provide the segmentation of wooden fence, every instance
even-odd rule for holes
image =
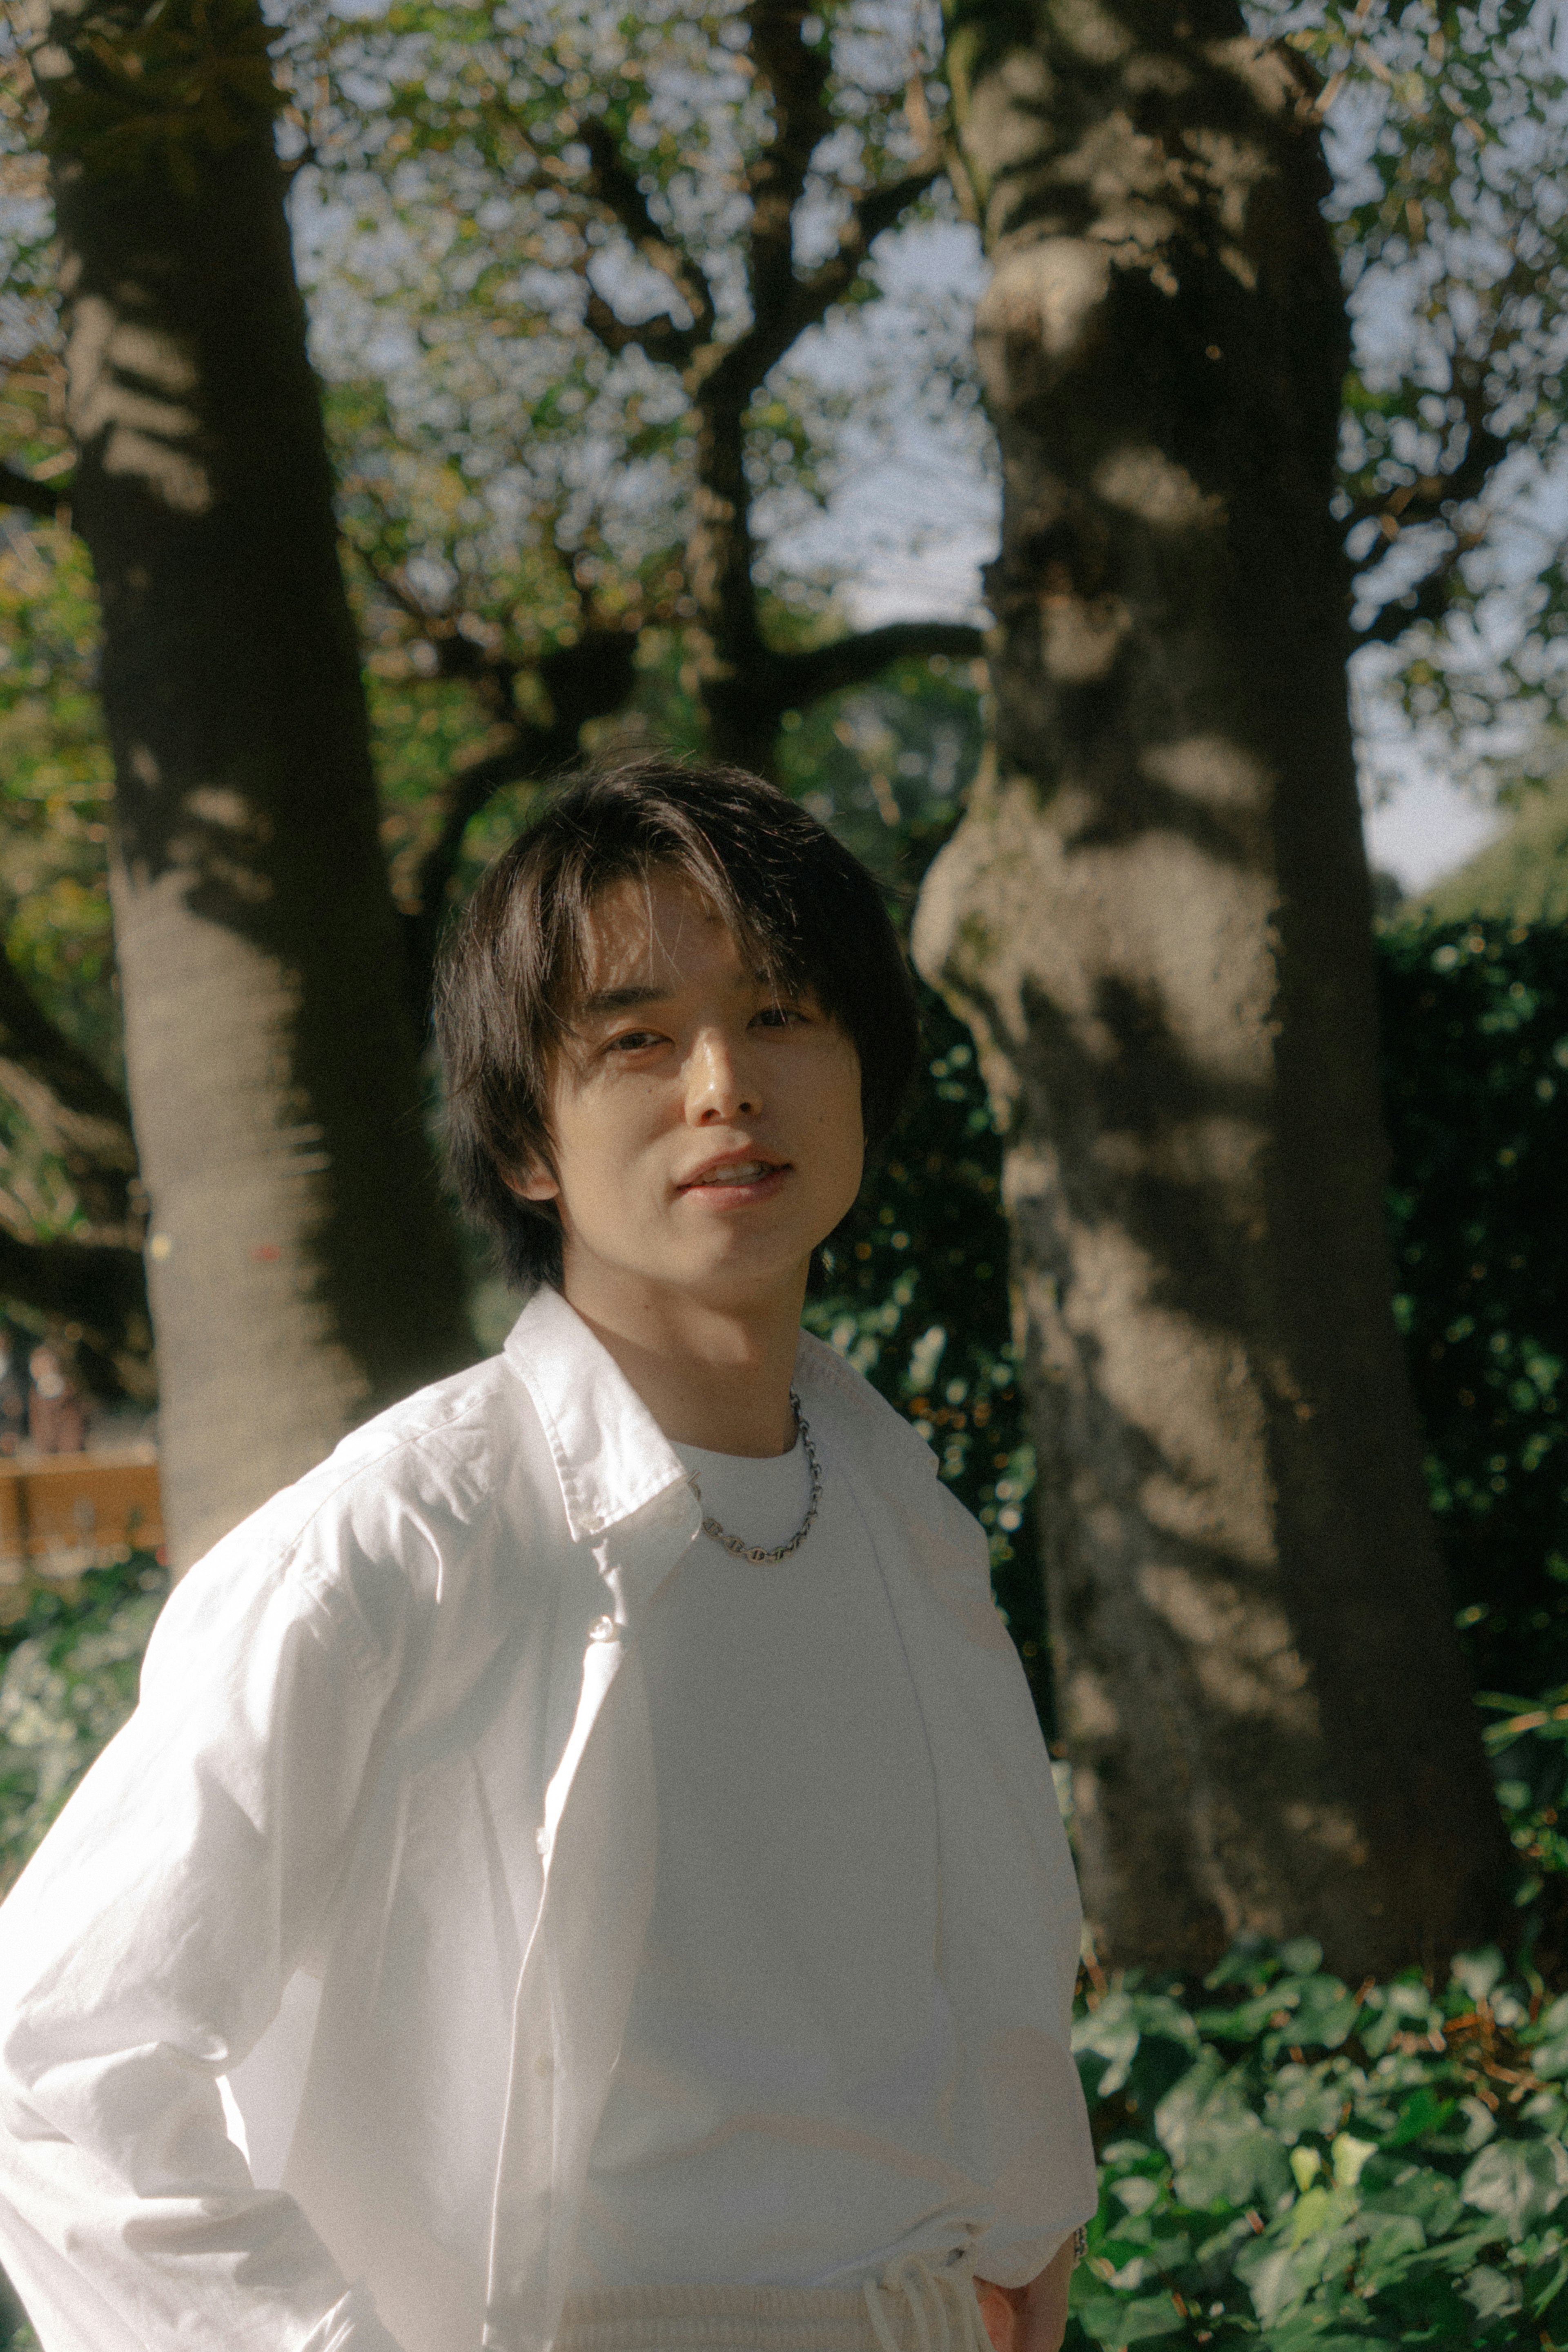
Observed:
[[[150,1445],[57,1455],[21,1454],[0,1458],[0,1584],[18,1584],[36,1575],[63,1579],[123,1557],[128,1548],[158,1549],[163,1541],[157,1461]]]

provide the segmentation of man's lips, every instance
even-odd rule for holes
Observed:
[[[737,1191],[754,1189],[784,1173],[790,1163],[767,1155],[736,1151],[712,1160],[679,1183],[676,1189],[683,1193],[706,1190]]]

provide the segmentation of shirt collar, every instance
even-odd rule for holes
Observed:
[[[686,1468],[612,1356],[556,1288],[542,1284],[521,1312],[505,1344],[505,1356],[536,1406],[549,1447],[572,1540],[597,1538],[687,1480]],[[802,1331],[795,1368],[797,1387],[817,1406],[866,1400],[863,1381],[827,1345]],[[873,1428],[897,1451],[901,1471],[936,1472],[933,1455],[904,1422],[876,1405]]]
[[[598,1537],[687,1478],[685,1466],[612,1357],[556,1288],[542,1284],[523,1309],[505,1343],[505,1358],[526,1388],[538,1414],[549,1447],[572,1539]]]

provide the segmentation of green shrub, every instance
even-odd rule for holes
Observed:
[[[1115,2347],[1162,2337],[1218,2348],[1266,2346],[1272,2352],[1341,2352],[1382,2344],[1495,2347],[1568,2342],[1567,1998],[1548,2002],[1539,1979],[1511,1980],[1495,1950],[1462,1958],[1441,1993],[1413,1970],[1393,1983],[1352,1989],[1322,1970],[1319,1947],[1306,1941],[1235,1951],[1201,1988],[1129,1976],[1087,1992],[1073,2037],[1101,2154],[1100,2210],[1089,2231],[1089,2261],[1074,2273],[1067,2347]]]
[[[87,1573],[67,1589],[37,1584],[29,1591],[23,1612],[0,1629],[0,1890],[8,1887],[98,1752],[134,1706],[141,1660],[168,1585],[167,1575],[151,1553],[141,1550],[116,1566]]]
[[[1379,941],[1385,1109],[1393,1151],[1389,1199],[1398,1316],[1425,1437],[1427,1485],[1467,1642],[1480,1686],[1535,1693],[1568,1679],[1568,1457],[1564,1448],[1568,1347],[1568,930],[1471,922],[1393,929]]]

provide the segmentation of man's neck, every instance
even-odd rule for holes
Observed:
[[[732,1309],[704,1306],[687,1297],[616,1289],[607,1295],[593,1282],[574,1281],[570,1260],[563,1286],[566,1298],[614,1360],[669,1440],[707,1450],[757,1457],[774,1456],[791,1449],[796,1434],[789,1391],[798,1344],[805,1277],[787,1295]]]

